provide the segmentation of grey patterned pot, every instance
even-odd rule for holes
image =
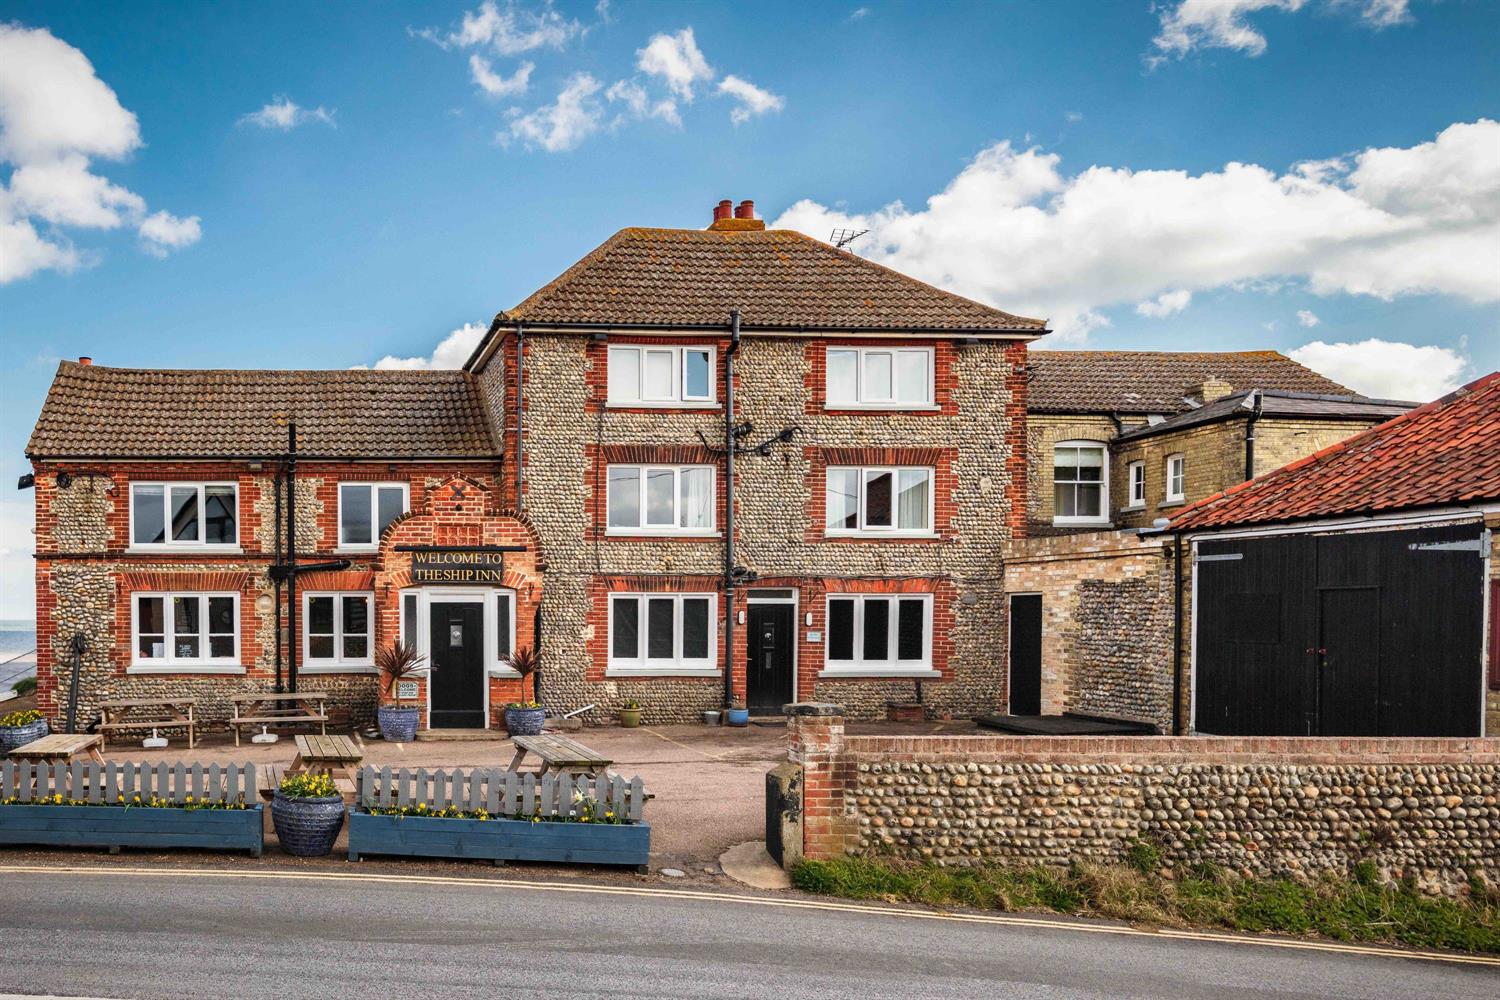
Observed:
[[[0,727],[0,755],[48,735],[49,729],[47,719],[43,718],[29,724],[18,726],[6,726]]]
[[[545,720],[545,712],[543,708],[528,709],[506,708],[504,712],[505,723],[509,735],[538,735],[542,733]]]
[[[344,821],[345,805],[342,796],[319,798],[288,798],[278,789],[274,794],[272,805],[273,824],[283,851],[296,856],[324,856],[329,854]]]
[[[418,707],[379,706],[377,710],[377,721],[383,739],[392,742],[404,743],[413,741],[419,724],[421,711]]]

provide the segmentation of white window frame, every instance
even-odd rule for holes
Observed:
[[[186,550],[212,552],[241,552],[240,540],[241,521],[239,483],[234,481],[134,481],[129,484],[128,549],[142,551]],[[137,542],[135,538],[135,514],[137,489],[160,486],[163,490],[163,515],[166,534],[171,535],[170,491],[174,488],[196,487],[198,495],[197,499],[199,540],[176,541],[169,538],[163,542]],[[226,487],[234,489],[235,541],[230,543],[209,543],[204,540],[206,529],[204,514],[207,487]]]
[[[1185,453],[1175,453],[1167,456],[1165,464],[1165,502],[1170,503],[1185,502]],[[1177,487],[1175,492],[1173,486],[1175,478]]]
[[[716,516],[716,468],[711,465],[687,464],[683,465],[616,463],[607,466],[605,472],[605,498],[603,515],[607,535],[624,536],[680,536],[713,537],[717,535]],[[611,472],[619,469],[633,469],[637,471],[638,507],[641,523],[638,527],[610,525],[610,510]],[[680,527],[682,515],[681,476],[685,470],[707,470],[709,474],[709,523],[707,527]],[[647,525],[647,480],[649,471],[671,471],[673,475],[673,512],[672,525]]]
[[[1078,439],[1055,442],[1053,446],[1051,472],[1054,510],[1053,523],[1057,525],[1107,525],[1109,521],[1109,480],[1110,476],[1109,459],[1109,449],[1106,442],[1094,440]],[[1100,491],[1099,515],[1060,515],[1056,509],[1056,453],[1059,448],[1092,448],[1100,451],[1101,461],[1101,478],[1098,484]],[[1080,482],[1074,482],[1073,486],[1084,485]]]
[[[607,347],[606,365],[612,365],[617,352],[633,352],[636,356],[637,379],[634,395],[614,396],[614,384],[606,369],[606,384],[607,404],[611,406],[650,407],[711,407],[716,405],[716,347],[704,344],[666,345],[658,344],[612,344]],[[673,392],[667,396],[649,396],[645,393],[646,355],[651,352],[671,353]],[[708,368],[708,391],[706,395],[694,396],[686,394],[686,365],[684,356],[688,353],[706,353]]]
[[[620,591],[607,594],[607,626],[605,636],[607,659],[606,676],[720,676],[717,661],[718,623],[716,592],[693,592]],[[646,602],[653,599],[672,599],[674,604],[673,622],[674,654],[671,659],[650,659],[645,656],[648,639]],[[690,599],[708,601],[707,655],[701,658],[685,659],[682,654],[683,632],[683,601]],[[615,656],[613,631],[616,600],[635,599],[638,605],[637,657],[620,659]]]
[[[838,410],[862,409],[881,410],[923,410],[936,409],[935,390],[935,350],[931,347],[895,347],[873,346],[864,347],[828,345],[825,355],[825,409]],[[923,353],[926,357],[927,381],[925,399],[918,401],[905,401],[894,398],[896,391],[896,356],[904,353]],[[888,354],[892,355],[891,370],[891,386],[892,398],[882,399],[868,398],[865,385],[866,356],[870,354]],[[856,357],[855,372],[855,399],[834,400],[831,382],[831,355],[840,352],[854,353]]]
[[[1127,469],[1127,502],[1124,509],[1133,510],[1143,508],[1145,504],[1145,487],[1146,477],[1144,460],[1128,462]]]
[[[825,654],[823,676],[876,676],[937,677],[940,673],[932,668],[933,598],[932,593],[883,593],[831,592],[826,595],[824,607],[824,644]],[[898,650],[899,603],[903,600],[922,600],[924,607],[923,655],[921,660],[902,660],[895,658]],[[888,620],[888,649],[892,655],[888,660],[866,660],[863,656],[864,621],[866,602],[883,601],[891,604]],[[831,619],[831,603],[838,600],[852,600],[855,604],[853,623],[853,660],[833,660],[829,651],[832,646]]]
[[[376,526],[378,519],[378,495],[375,491],[381,488],[398,488],[402,491],[403,505],[403,515],[410,512],[410,484],[406,482],[380,482],[345,481],[337,483],[336,504],[337,513],[336,524],[336,550],[346,552],[369,552],[378,551],[381,533]],[[367,487],[370,493],[371,528],[372,540],[368,543],[344,542],[343,519],[343,490],[350,487]]]
[[[841,466],[830,466],[825,470],[824,505],[825,534],[830,537],[935,537],[936,469],[930,466]],[[896,526],[899,519],[899,494],[900,472],[921,471],[926,473],[928,478],[928,499],[926,515],[927,528],[918,529],[900,528]],[[828,500],[829,478],[834,472],[854,471],[859,476],[858,502],[858,528],[834,527],[829,516]],[[892,473],[892,522],[890,526],[866,524],[867,494],[870,474]]]
[[[376,605],[374,593],[369,591],[311,591],[303,594],[301,615],[302,655],[299,671],[308,673],[327,672],[374,672],[375,630]],[[344,658],[343,653],[343,641],[346,634],[343,619],[343,598],[357,597],[366,599],[368,608],[366,633],[368,656],[361,658]],[[334,656],[327,658],[315,657],[310,653],[311,627],[310,605],[314,598],[332,598],[334,602]]]
[[[236,592],[208,591],[135,591],[130,594],[130,656],[127,673],[140,674],[163,673],[208,673],[243,674],[245,669],[241,661],[241,640],[240,595]],[[175,617],[173,613],[173,601],[178,598],[197,598],[201,603],[200,620],[203,624],[199,658],[178,658],[173,651],[175,644]],[[227,598],[233,601],[234,651],[230,657],[213,657],[206,654],[210,646],[208,603],[209,598]],[[163,603],[163,645],[167,655],[160,657],[141,657],[139,653],[140,629],[140,599],[161,599]]]

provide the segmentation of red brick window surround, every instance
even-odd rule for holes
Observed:
[[[585,446],[585,512],[593,537],[609,537],[617,540],[635,538],[690,542],[719,537],[724,515],[720,456],[700,445],[605,444]],[[670,500],[670,520],[662,513],[663,504]],[[611,523],[612,499],[615,523]]]
[[[951,395],[956,384],[955,363],[957,347],[950,341],[865,338],[835,341],[819,340],[810,342],[805,349],[806,370],[805,381],[808,397],[806,413],[926,413],[952,415],[957,411]]]
[[[955,448],[840,447],[803,449],[808,464],[809,520],[807,542],[825,541],[845,543],[889,542],[922,544],[952,538]],[[903,514],[912,525],[915,507],[926,503],[919,527],[902,527]],[[901,503],[904,486],[906,505]]]

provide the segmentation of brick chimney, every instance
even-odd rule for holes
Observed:
[[[88,366],[92,364],[92,357],[88,356],[80,356],[78,359],[78,363],[83,366]]]
[[[736,207],[730,199],[718,202],[713,211],[713,220],[708,230],[720,232],[735,232],[764,230],[765,226],[764,221],[756,218],[754,212],[754,201],[744,200]]]
[[[1235,390],[1231,384],[1215,376],[1211,376],[1203,381],[1198,388],[1198,393],[1205,405],[1233,394]]]

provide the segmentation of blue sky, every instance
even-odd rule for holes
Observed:
[[[0,4],[0,182],[0,222],[30,227],[31,243],[0,243],[0,618],[30,614],[29,495],[12,492],[28,433],[58,359],[90,354],[101,364],[152,367],[335,367],[431,356],[439,341],[516,303],[623,225],[703,226],[718,198],[754,198],[764,217],[826,238],[834,224],[872,229],[855,250],[1000,307],[1052,317],[1060,347],[1289,350],[1361,389],[1429,396],[1500,364],[1500,125],[1500,5],[1472,0],[1268,0],[966,4],[572,4],[536,4]],[[50,76],[54,105],[39,106],[27,90]],[[472,327],[438,359],[460,355]]]

